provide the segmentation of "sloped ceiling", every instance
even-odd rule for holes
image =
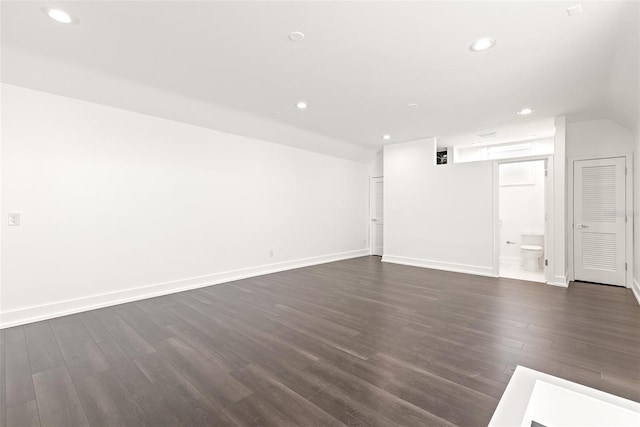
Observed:
[[[566,9],[577,2],[292,2],[191,2],[187,1],[101,2],[55,2],[79,19],[79,25],[65,26],[51,20],[40,11],[51,3],[27,1],[2,2],[2,81],[9,83],[226,131],[265,139],[355,159],[385,143],[509,126],[529,120],[545,120],[561,114],[572,116],[607,115],[629,127],[636,126],[638,111],[638,2],[597,1],[582,2],[583,13],[569,18]],[[497,39],[495,48],[481,53],[469,52],[468,45],[483,35]],[[290,31],[302,31],[306,37],[301,43],[288,40]],[[536,111],[529,117],[519,117],[514,113],[526,105]],[[310,106],[303,112],[294,107],[302,99]],[[382,134],[391,134],[391,141],[382,141]]]

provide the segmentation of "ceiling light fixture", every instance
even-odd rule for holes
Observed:
[[[488,37],[484,37],[486,38],[481,38],[477,40],[469,46],[469,50],[473,52],[478,52],[485,51],[495,46],[496,42],[496,40],[492,38]]]
[[[409,108],[414,108],[418,107],[418,104],[416,103],[410,103],[406,106]]]
[[[390,140],[391,138],[391,136],[387,134],[386,134],[382,136],[383,140]]]
[[[304,33],[298,31],[294,31],[289,34],[289,39],[294,42],[298,42],[303,40],[306,38],[305,37]]]
[[[75,24],[79,22],[78,19],[61,9],[49,8],[42,9],[43,13],[49,17],[57,22],[64,24]]]
[[[532,113],[534,111],[530,108],[524,108],[517,112],[518,115],[528,115]]]
[[[307,103],[303,101],[299,101],[296,105],[297,108],[301,110],[307,109],[308,105]]]
[[[581,4],[577,4],[577,5],[567,8],[568,17],[569,16],[575,16],[581,14],[583,10]]]

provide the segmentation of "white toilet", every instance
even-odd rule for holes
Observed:
[[[539,272],[543,268],[544,240],[544,235],[537,233],[522,233],[521,238],[522,245],[520,247],[523,260],[523,267],[525,271]]]

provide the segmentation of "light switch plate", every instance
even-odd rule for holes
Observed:
[[[8,225],[11,226],[20,226],[20,214],[18,213],[10,213],[8,216]]]

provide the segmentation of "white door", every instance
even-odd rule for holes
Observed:
[[[383,256],[383,179],[381,176],[376,178],[371,178],[370,187],[370,206],[371,226],[370,228],[371,254]]]
[[[574,161],[574,270],[575,280],[625,286],[626,271],[625,266],[625,193],[625,158]]]

